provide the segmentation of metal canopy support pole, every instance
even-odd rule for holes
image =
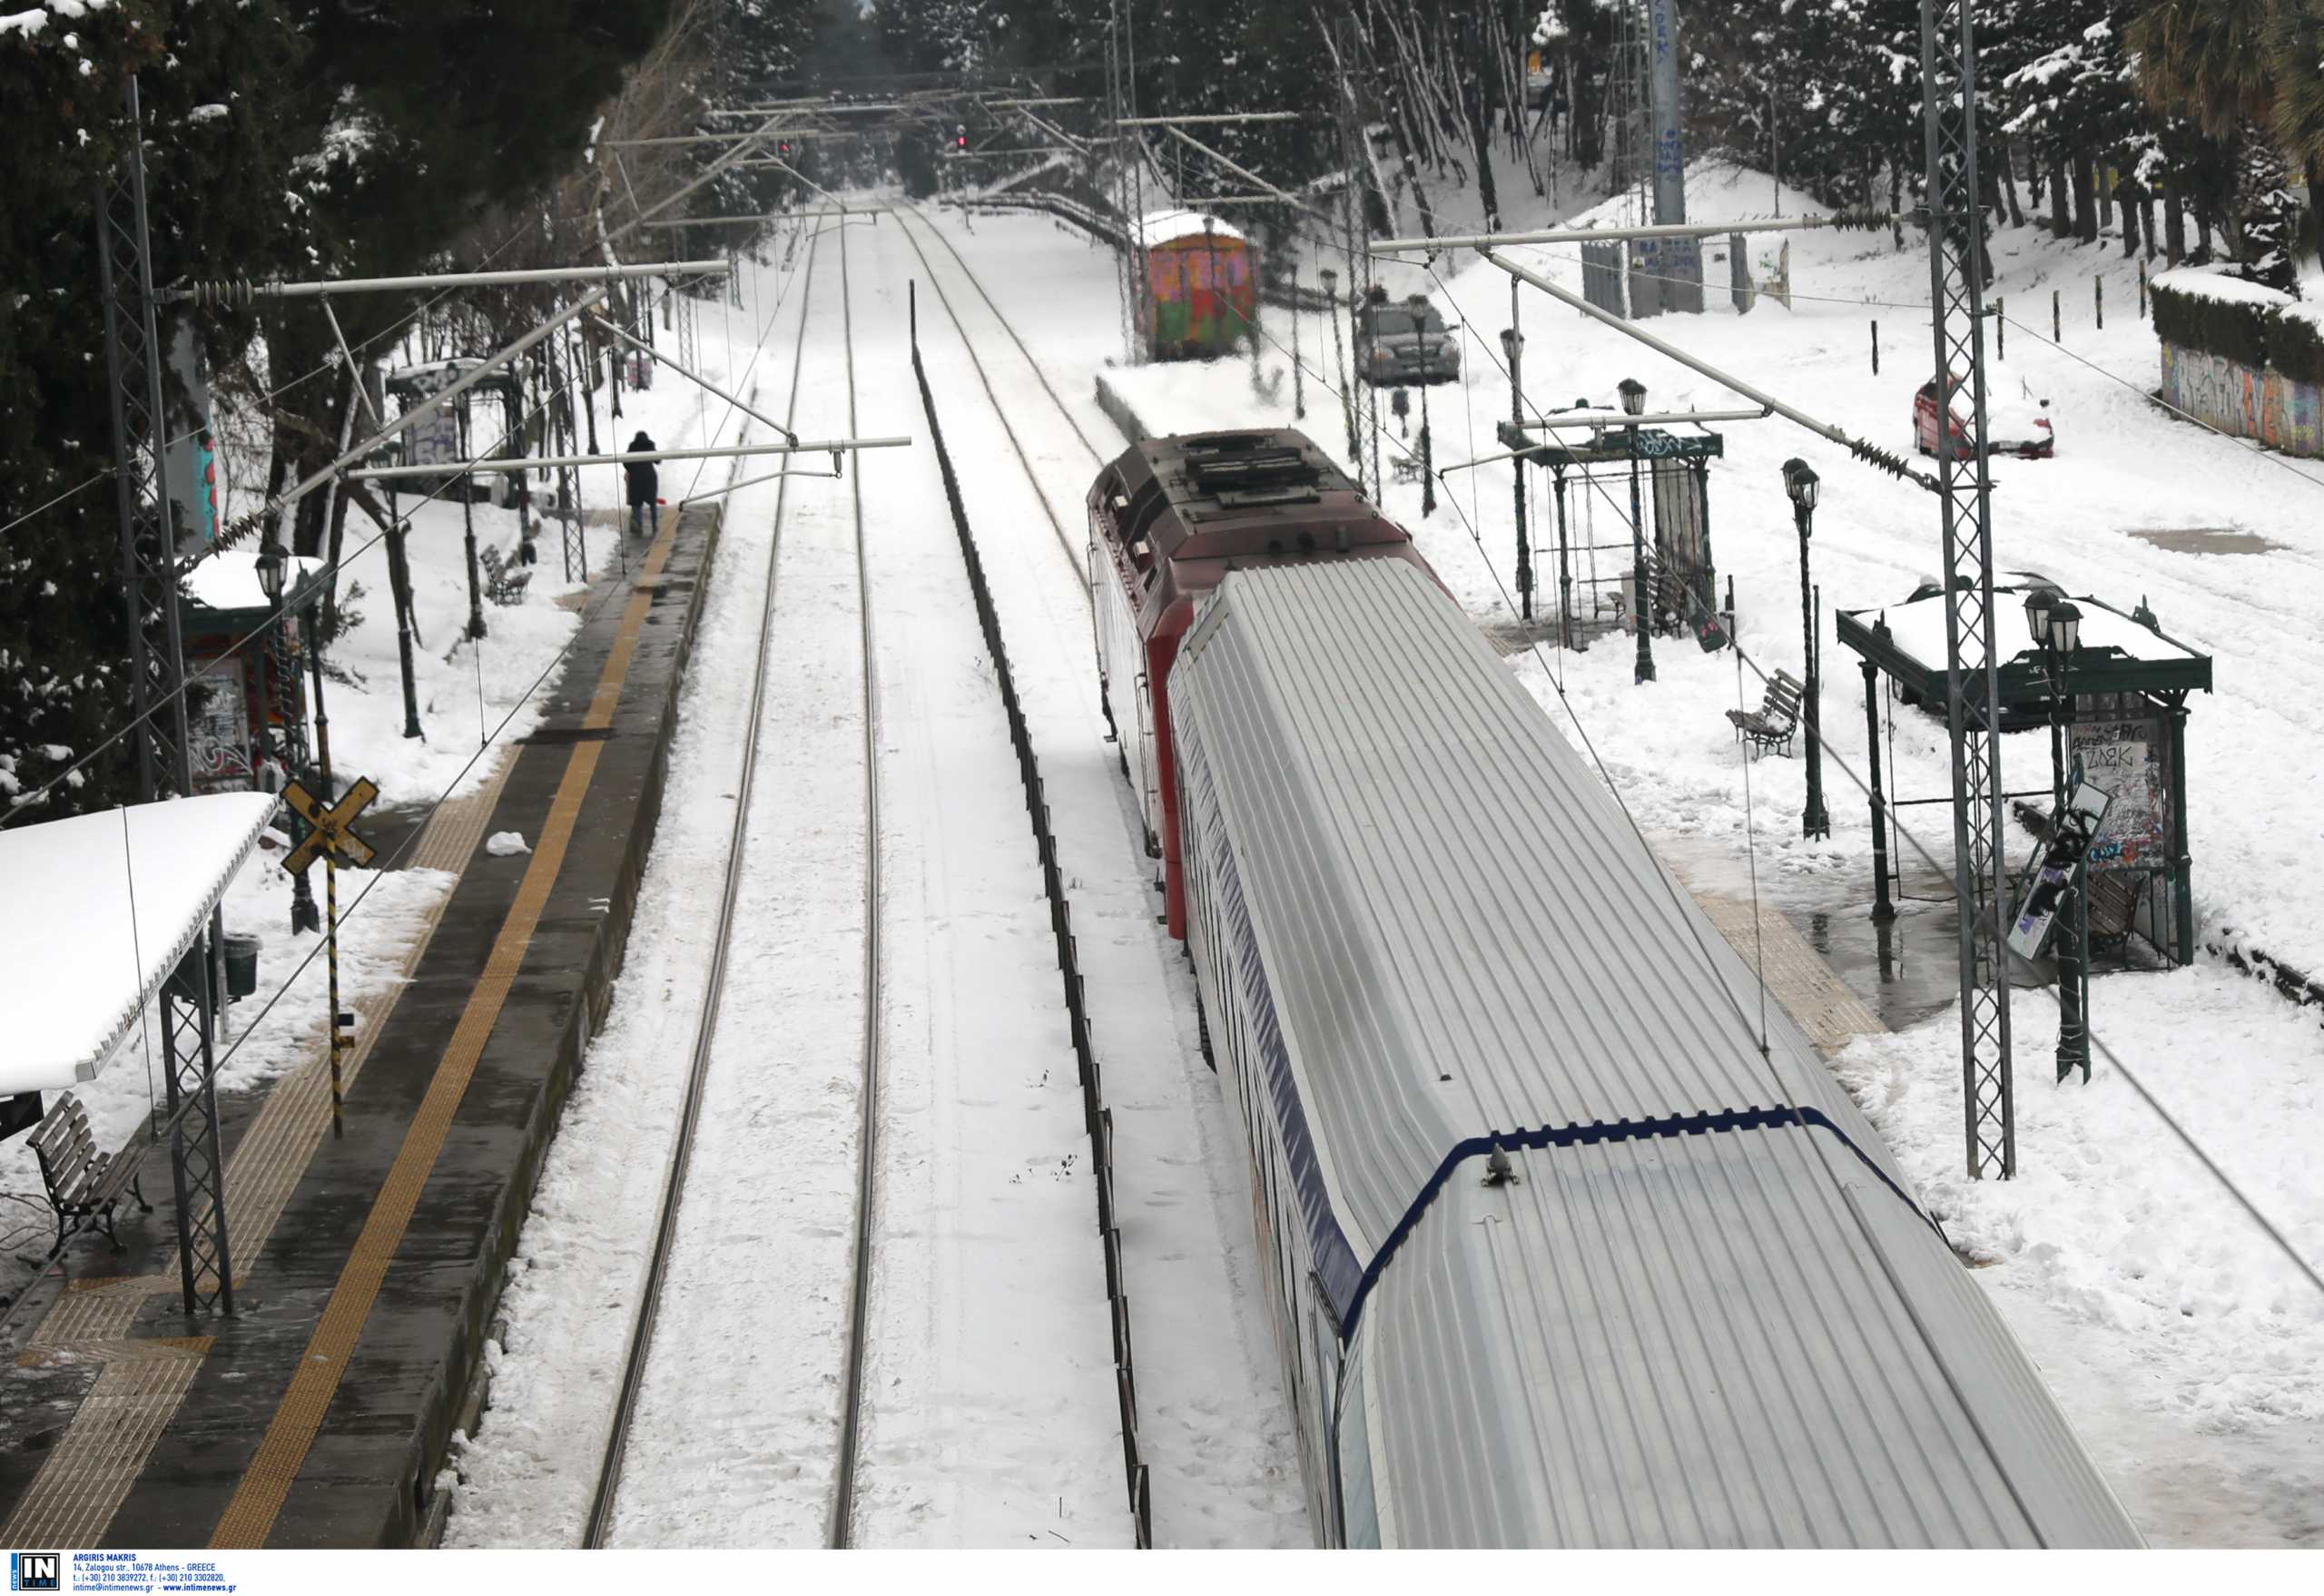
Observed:
[[[1877,923],[1893,921],[1896,913],[1890,895],[1886,804],[1883,785],[1878,703],[1878,666],[1868,657],[1860,664],[1864,680],[1869,758],[1869,797],[1873,855],[1876,876],[1876,898],[1871,918]]]
[[[2002,921],[2007,910],[2000,753],[1998,660],[1994,650],[1989,461],[1981,310],[1984,304],[1983,222],[1976,144],[1974,32],[1970,0],[1921,0],[1925,131],[1937,414],[1949,415],[1956,373],[1966,378],[1973,410],[1972,457],[1964,463],[1951,448],[1937,450],[1945,586],[1948,723],[1951,744],[1966,1170],[1972,1178],[2015,1172],[2010,1016]]]
[[[97,200],[99,257],[133,707],[137,713],[137,783],[141,802],[191,793],[190,724],[184,681],[176,549],[162,483],[166,424],[151,259],[138,85],[133,74],[124,87],[129,144],[120,171],[101,183]],[[232,1314],[232,1281],[214,1084],[215,952],[223,931],[215,909],[189,952],[162,985],[160,999],[174,1207],[184,1312],[191,1316],[211,1307]]]
[[[1585,645],[1576,637],[1571,611],[1571,583],[1568,535],[1567,496],[1564,468],[1553,467],[1553,492],[1559,557],[1561,646],[1580,653]]]
[[[2194,929],[2191,902],[2191,861],[2186,813],[2185,735],[2189,713],[2182,695],[2169,706],[2171,746],[2171,874],[2174,941],[2173,961],[2182,967],[2193,963]]]
[[[1533,574],[1527,520],[1523,469],[1521,466],[1512,471],[1514,528],[1517,559],[1517,579],[1521,619],[1529,624],[1532,618]],[[1512,392],[1512,427],[1521,424],[1523,414],[1522,375],[1523,336],[1521,330],[1520,284],[1513,278],[1511,282],[1511,323],[1504,339]]]

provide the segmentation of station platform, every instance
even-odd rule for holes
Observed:
[[[607,1008],[659,807],[679,693],[718,535],[716,508],[669,515],[642,559],[600,579],[537,731],[504,751],[482,787],[436,810],[408,862],[459,875],[409,959],[407,981],[358,1013],[357,1047],[347,1060],[343,1139],[331,1139],[329,1066],[320,1055],[261,1090],[222,1101],[235,1314],[190,1320],[183,1315],[165,1170],[146,1184],[155,1212],[123,1215],[122,1256],[84,1236],[24,1302],[0,1409],[0,1518],[11,1546],[47,1548],[402,1547],[431,1540],[449,1502],[438,1483],[453,1430],[474,1422],[483,1347],[542,1161],[587,1039]],[[483,839],[508,830],[527,838],[530,854],[489,855]]]

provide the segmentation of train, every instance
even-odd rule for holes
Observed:
[[[1261,429],[1147,438],[1104,467],[1088,491],[1088,569],[1100,688],[1161,873],[1167,924],[1193,962],[1204,1042],[1247,1154],[1261,1264],[1318,1543],[1348,1547],[2138,1546],[2141,1535],[2044,1384],[1865,1117],[1674,878],[1399,528],[1300,433]]]

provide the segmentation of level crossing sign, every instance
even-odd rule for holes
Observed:
[[[335,862],[359,867],[369,864],[376,855],[374,848],[353,830],[353,822],[378,797],[379,789],[367,777],[357,780],[333,806],[325,807],[298,782],[288,783],[281,794],[286,803],[310,826],[309,834],[284,858],[283,868],[294,876],[301,873],[326,852]]]

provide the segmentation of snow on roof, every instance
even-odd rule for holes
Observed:
[[[1207,231],[1221,240],[1243,241],[1246,235],[1229,222],[1214,215],[1189,210],[1170,210],[1147,213],[1140,220],[1139,232],[1141,247],[1147,248],[1188,237],[1200,237]]]
[[[255,551],[220,550],[197,563],[183,579],[184,596],[197,606],[215,611],[269,610],[272,607],[258,580]],[[312,557],[286,556],[285,593],[291,594],[322,570],[324,561]]]
[[[2083,614],[2078,644],[2083,650],[2112,646],[2133,660],[2174,661],[2200,658],[2199,655],[2091,597],[2076,595],[2073,600]],[[1942,666],[1946,659],[1945,609],[1941,593],[1923,598],[1856,614],[1867,627],[1883,617],[1897,646],[1925,666]],[[1999,601],[1999,593],[2023,594],[2024,588],[1998,589],[1994,618],[1995,644],[2004,662],[2034,647],[2017,605]]]
[[[18,911],[0,918],[0,1014],[7,1018],[0,1040],[0,1094],[56,1089],[94,1079],[138,1023],[141,1012],[190,947],[278,806],[271,794],[239,793],[185,797],[0,830],[0,874]]]
[[[2231,269],[2222,264],[2168,270],[2150,280],[2150,289],[2170,291],[2199,298],[2265,306],[2282,306],[2295,302],[2290,296],[2267,286],[2229,274]]]

